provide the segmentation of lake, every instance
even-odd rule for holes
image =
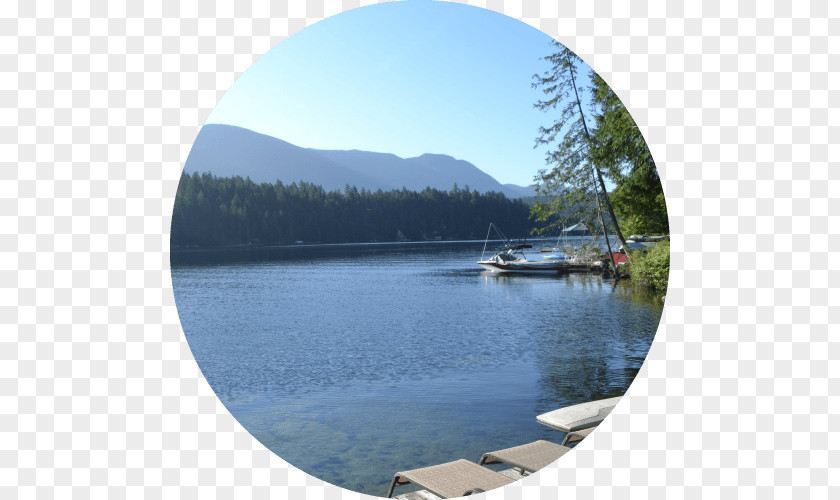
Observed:
[[[338,245],[175,251],[171,255],[174,293],[183,329],[201,371],[229,411],[261,443],[293,465],[318,478],[351,490],[384,497],[394,472],[465,458],[476,463],[483,453],[542,439],[559,442],[564,434],[536,423],[536,415],[564,406],[624,394],[646,356],[660,320],[662,304],[631,289],[595,275],[545,276],[495,276],[476,266],[485,242]]]

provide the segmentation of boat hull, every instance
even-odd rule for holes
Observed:
[[[564,274],[568,272],[569,265],[565,263],[547,262],[513,262],[501,263],[494,260],[489,260],[485,261],[479,261],[478,264],[486,270],[495,273],[537,274],[547,274],[551,275]]]

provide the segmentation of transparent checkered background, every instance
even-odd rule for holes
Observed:
[[[201,125],[222,94],[253,61],[283,39],[326,16],[373,2],[353,0],[198,2],[46,2],[0,1],[0,323],[0,497],[295,498],[346,499],[363,497],[307,476],[266,450],[227,413],[201,375],[180,328],[169,275],[168,235],[173,199],[183,162]],[[650,143],[664,183],[672,229],[672,270],[665,314],[645,366],[614,414],[574,453],[522,482],[486,494],[491,499],[628,497],[675,498],[755,497],[840,498],[840,366],[839,300],[830,291],[838,279],[840,159],[840,2],[705,2],[630,2],[473,0],[467,3],[517,17],[569,45],[604,77],[627,104]]]

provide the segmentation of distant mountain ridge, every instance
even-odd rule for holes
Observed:
[[[185,164],[186,173],[209,172],[220,177],[243,176],[257,182],[273,183],[279,180],[286,184],[303,181],[320,185],[329,190],[343,190],[347,185],[372,190],[381,189],[385,191],[405,188],[418,192],[428,187],[449,191],[456,183],[461,188],[468,187],[483,193],[493,191],[500,192],[509,198],[531,197],[535,195],[534,188],[500,183],[471,163],[440,154],[426,154],[413,158],[402,158],[392,154],[353,150],[322,150],[300,147],[279,139],[236,126],[216,124],[202,126]]]

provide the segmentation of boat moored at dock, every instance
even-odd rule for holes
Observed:
[[[493,273],[551,274],[563,274],[568,273],[570,265],[565,258],[557,258],[537,260],[527,260],[523,250],[532,248],[532,246],[524,243],[508,243],[500,246],[491,258],[476,262],[483,268]]]
[[[523,252],[527,249],[531,249],[532,245],[528,244],[523,240],[512,240],[507,238],[494,224],[490,223],[482,257],[477,263],[486,270],[492,273],[546,274],[558,275],[568,273],[569,265],[565,256],[556,256],[556,258],[544,258],[540,260],[529,260]],[[494,229],[503,242],[489,259],[484,259],[484,255],[487,249],[490,233]]]

